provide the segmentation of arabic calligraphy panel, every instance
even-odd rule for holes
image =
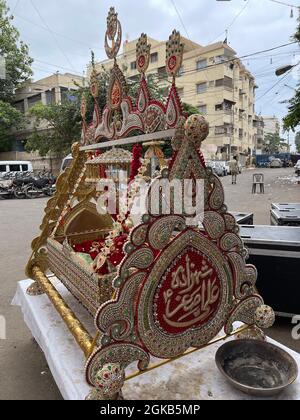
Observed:
[[[222,328],[229,311],[233,294],[232,274],[226,259],[213,242],[199,232],[192,229],[188,229],[176,237],[157,257],[151,271],[141,287],[137,308],[138,333],[143,344],[152,355],[162,358],[171,358],[181,354],[190,347],[199,347],[207,343],[217,335]]]

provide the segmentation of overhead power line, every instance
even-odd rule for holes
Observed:
[[[52,30],[43,17],[33,1],[34,0],[30,0],[30,2],[38,15],[45,26],[51,34],[58,48],[65,58],[70,66],[75,71],[74,67],[73,65],[64,51],[61,47],[61,46],[58,42]]]
[[[297,9],[300,7],[293,4],[291,4],[278,0],[268,0],[274,3],[280,4],[291,8],[297,8]]]
[[[223,34],[228,33],[228,31],[233,25],[236,21],[242,14],[248,6],[250,2],[250,0],[248,0],[246,4],[242,7],[240,11],[236,14],[231,22],[223,32],[218,35],[215,39],[210,42],[211,43],[215,42],[218,38],[220,38]]]
[[[188,39],[190,40],[190,37],[187,29],[185,25],[181,15],[175,3],[175,0],[170,0],[179,19],[186,33]]]
[[[89,48],[94,50],[97,49],[103,51],[104,49],[104,47],[101,48],[101,47],[94,45],[92,46],[79,40],[74,39],[68,36],[57,32],[53,30],[50,31],[54,34],[54,35],[65,39],[75,43]],[[14,13],[14,16],[30,24],[40,28],[44,30],[49,31],[48,28],[27,18],[16,13]]]
[[[300,66],[300,62],[299,62],[291,69],[278,81],[262,95],[258,98],[255,100],[257,101],[261,99],[265,96],[279,84],[294,70],[294,68],[298,66],[299,64]]]

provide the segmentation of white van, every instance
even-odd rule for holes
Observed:
[[[1,177],[10,172],[20,173],[21,172],[32,172],[33,170],[32,163],[29,161],[0,161],[0,177]]]
[[[61,173],[64,172],[65,169],[71,166],[73,159],[72,154],[71,154],[67,156],[63,159],[60,171]]]

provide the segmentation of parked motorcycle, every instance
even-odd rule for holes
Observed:
[[[55,182],[55,178],[52,176],[48,176],[50,177],[44,177],[32,180],[24,189],[24,193],[27,199],[32,199],[36,198],[42,195],[51,196],[54,194],[55,190],[54,186]]]
[[[45,173],[47,172],[40,173],[35,177],[33,173],[30,172],[26,173],[7,173],[0,181],[0,198],[7,199],[15,197],[15,198],[20,199],[28,198],[31,199],[36,198],[43,195],[50,196],[54,195],[55,189],[55,184],[56,180],[52,174],[53,173]]]

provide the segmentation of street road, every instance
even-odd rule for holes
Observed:
[[[0,315],[5,316],[7,324],[7,339],[0,341],[0,399],[16,400],[17,399],[33,400],[61,399],[60,394],[53,380],[44,357],[24,323],[20,309],[10,305],[16,289],[16,282],[24,278],[24,268],[29,257],[31,240],[38,234],[38,228],[41,223],[43,212],[47,199],[37,199],[35,200],[0,200]],[[231,185],[231,177],[222,178],[226,194],[226,203],[231,211],[254,212],[255,216],[254,223],[270,225],[270,208],[271,202],[300,202],[300,186],[293,181],[294,173],[293,169],[262,169],[254,172],[262,172],[265,176],[265,195],[251,195],[253,169],[246,171],[238,177],[238,185]],[[300,353],[300,341],[292,340],[291,335],[292,326],[289,320],[280,320],[269,334]]]

